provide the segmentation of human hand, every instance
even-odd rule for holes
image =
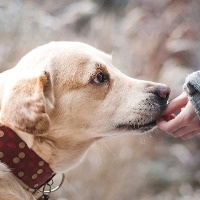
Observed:
[[[164,114],[161,118],[157,120],[157,124],[159,128],[165,131],[169,134],[175,137],[179,137],[185,140],[189,139],[200,133],[200,121],[191,103],[188,99],[187,95],[184,91],[182,94],[170,102]],[[179,110],[181,109],[181,111],[176,117],[173,113]]]

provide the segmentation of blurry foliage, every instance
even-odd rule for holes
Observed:
[[[113,63],[125,73],[133,77],[151,80],[165,83],[172,87],[171,99],[182,92],[182,85],[186,76],[193,71],[199,69],[200,63],[200,0],[104,0],[100,1],[96,0],[55,0],[0,0],[0,71],[13,67],[25,53],[38,46],[53,40],[76,40],[88,43],[113,55]],[[77,168],[68,173],[65,185],[54,195],[54,199],[83,200],[193,200],[200,200],[200,141],[198,137],[188,141],[183,141],[158,132],[151,136],[126,136],[98,143],[90,150],[83,163]]]

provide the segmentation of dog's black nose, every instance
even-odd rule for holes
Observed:
[[[170,90],[171,91],[169,87],[165,85],[159,85],[161,86],[157,86],[156,91],[157,94],[163,99],[168,99],[170,94]]]

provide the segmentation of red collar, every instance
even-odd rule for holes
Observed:
[[[38,189],[42,186],[55,175],[54,171],[50,168],[49,164],[46,162],[40,157],[24,143],[24,142],[14,131],[9,128],[5,126],[0,126],[0,161],[6,164],[10,169],[15,176],[23,182],[30,188],[34,189]]]

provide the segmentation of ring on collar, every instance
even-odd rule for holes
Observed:
[[[53,192],[57,191],[62,185],[64,181],[65,177],[65,174],[62,174],[62,178],[60,184],[54,188],[52,188],[52,186],[54,183],[53,179],[55,177],[52,177],[51,181],[50,179],[47,183],[46,182],[42,188],[38,189],[38,191],[44,195],[49,195]],[[48,188],[48,189],[45,188],[49,187]]]

